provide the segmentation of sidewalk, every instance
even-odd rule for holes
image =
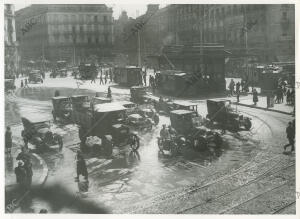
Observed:
[[[267,97],[265,96],[259,96],[258,99],[260,101],[258,101],[256,106],[253,104],[252,95],[249,95],[249,98],[240,98],[240,102],[238,104],[236,98],[237,97],[232,98],[232,102],[238,105],[254,108],[270,111],[286,114],[291,115],[293,114],[293,111],[294,107],[286,104],[286,100],[285,102],[286,97],[284,97],[284,99],[283,103],[278,104],[274,103],[274,107],[267,108]]]
[[[18,189],[18,185],[16,182],[16,177],[14,171],[14,169],[17,165],[16,157],[21,151],[19,147],[16,146],[12,148],[12,156],[10,157],[5,156],[5,200],[6,212],[12,213],[18,206],[20,202],[24,199],[28,192],[22,192]],[[29,153],[31,158],[33,174],[32,181],[32,186],[42,186],[45,182],[47,178],[48,174],[48,168],[46,164],[42,158],[38,155],[33,153]]]

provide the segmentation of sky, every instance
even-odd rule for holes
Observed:
[[[145,4],[134,4],[130,5],[126,4],[122,5],[123,4],[109,4],[106,6],[114,8],[113,9],[113,17],[116,19],[118,19],[119,15],[120,15],[122,10],[128,11],[127,12],[128,16],[134,18],[145,13],[147,9],[147,5]],[[23,3],[19,4],[15,4],[15,11],[16,11],[22,8],[29,6],[29,4]],[[162,4],[161,7],[163,6]]]

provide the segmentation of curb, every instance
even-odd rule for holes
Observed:
[[[245,104],[241,103],[234,102],[234,104],[247,107],[252,108],[260,109],[262,110],[274,112],[280,113],[288,115],[293,115],[293,113],[289,113],[284,111],[277,110],[268,108],[260,107],[252,105]]]

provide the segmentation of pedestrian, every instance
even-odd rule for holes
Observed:
[[[103,76],[103,71],[101,67],[100,72],[100,85],[103,84],[104,84],[102,76]]]
[[[20,185],[25,189],[26,187],[26,180],[27,176],[25,167],[24,166],[24,162],[20,160],[18,162],[18,166],[16,167],[14,171],[15,171],[16,178],[16,182]]]
[[[113,81],[113,71],[111,66],[109,73],[110,83],[114,82]]]
[[[229,88],[231,96],[233,96],[234,92],[235,83],[233,79],[231,79],[230,83],[228,88]]]
[[[78,182],[79,182],[79,176],[82,175],[87,182],[88,180],[88,173],[86,165],[86,163],[83,156],[79,150],[78,150],[75,158],[76,162],[76,170],[77,176],[75,177],[75,181]]]
[[[5,134],[5,146],[6,154],[11,157],[12,140],[12,134],[10,126],[7,126],[7,128]]]
[[[253,100],[255,107],[257,105],[258,99],[258,94],[256,89],[254,87],[253,92]]]
[[[245,90],[245,81],[243,80],[242,79],[241,84],[242,92],[246,91]]]
[[[26,133],[26,135],[24,130],[22,130],[21,135],[23,139],[24,143],[24,146],[27,150],[28,149],[28,145],[30,136],[30,133]]]
[[[23,88],[29,88],[28,84],[28,80],[29,79],[25,78],[25,87]]]
[[[294,145],[295,133],[295,127],[293,127],[293,123],[291,121],[290,123],[289,121],[288,126],[286,129],[287,138],[289,142],[288,144],[284,145],[284,151],[286,151],[286,148],[290,146],[291,146],[291,151],[292,153],[295,149]]]
[[[110,86],[108,87],[107,98],[112,98],[112,94]]]
[[[22,160],[24,163],[26,165],[31,162],[31,160],[30,156],[27,152],[27,149],[25,147],[21,147],[21,152],[17,155],[16,160]]]
[[[21,80],[21,88],[25,87],[24,86],[23,80]]]
[[[290,89],[287,89],[286,96],[286,102],[289,106],[291,103],[291,93]]]
[[[108,74],[107,70],[106,72],[105,70],[105,76],[104,80],[105,84],[107,84]]]
[[[145,86],[147,86],[146,79],[147,75],[146,74],[146,68],[145,71],[143,74],[144,87]]]
[[[236,93],[239,92],[240,92],[241,83],[239,81],[236,85]]]

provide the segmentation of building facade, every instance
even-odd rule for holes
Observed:
[[[257,5],[231,4],[222,5],[186,4],[173,4],[159,10],[157,6],[149,5],[146,14],[139,17],[133,21],[129,22],[127,32],[131,33],[132,29],[137,25],[149,14],[154,11],[153,15],[147,21],[139,30],[140,40],[140,53],[143,58],[160,52],[162,47],[168,45],[183,45],[199,43],[202,44],[216,44],[224,45],[225,50],[229,52],[227,55],[225,71],[227,76],[240,77],[241,75],[255,74],[253,66],[257,63],[265,63],[294,61],[295,53],[295,10],[294,5],[265,5],[261,4]],[[137,47],[138,43],[137,34],[133,34],[132,44],[127,44],[133,51],[128,55],[134,57],[133,60],[137,60],[138,49]]]
[[[114,41],[113,34],[113,24],[112,9],[104,5],[48,5],[32,5],[16,12],[16,16],[17,36],[20,42],[20,49],[22,60],[38,59],[42,58],[50,61],[65,60],[71,63],[77,64],[91,56],[97,56],[99,60],[110,55]]]
[[[14,5],[10,4],[5,4],[4,13],[4,35],[5,55],[5,78],[11,78],[17,73],[18,69],[18,51],[16,38],[15,19]]]

